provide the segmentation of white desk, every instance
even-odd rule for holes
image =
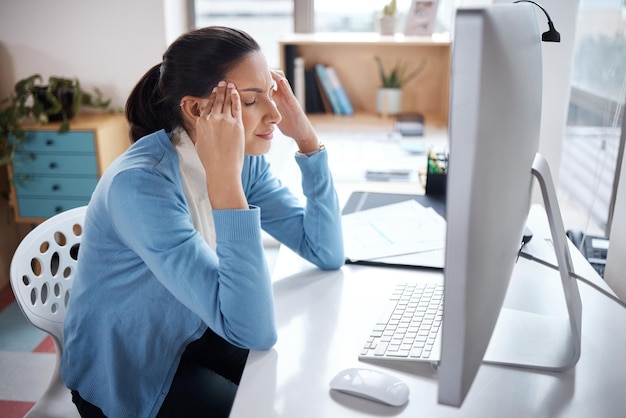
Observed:
[[[398,280],[417,281],[428,275],[442,275],[438,272],[348,265],[337,271],[325,272],[318,270],[287,251],[281,249],[274,274],[274,288],[279,339],[274,349],[263,352],[251,352],[243,376],[231,415],[232,418],[271,417],[308,418],[383,416],[423,417],[626,417],[626,311],[583,283],[579,284],[583,305],[582,354],[576,368],[563,373],[543,373],[511,368],[483,365],[461,409],[437,404],[437,372],[427,364],[400,368],[381,367],[410,384],[411,393],[409,403],[399,408],[385,406],[366,400],[330,391],[328,384],[332,377],[341,370],[350,367],[380,367],[358,361],[356,354],[379,313],[383,299]],[[562,294],[557,273],[520,258],[506,306],[523,305],[530,289],[538,289],[534,299],[545,312],[563,312]],[[529,223],[535,235],[528,248],[535,254],[546,248],[543,238],[549,234],[542,207],[533,207]],[[578,252],[572,253],[577,273],[601,283],[601,279]]]
[[[426,125],[423,137],[403,137],[393,131],[393,120],[364,115],[357,115],[348,118],[312,115],[311,119],[319,139],[324,142],[328,150],[329,163],[341,201],[345,201],[353,190],[367,190],[373,192],[416,194],[424,193],[423,180],[420,176],[426,175],[427,151],[431,149],[438,151],[445,150],[449,141],[446,127]],[[277,130],[270,151],[266,156],[272,165],[273,172],[297,194],[301,188],[301,176],[292,155],[297,149],[296,143]],[[404,181],[366,181],[366,171],[371,170],[395,170],[410,170],[409,178]]]

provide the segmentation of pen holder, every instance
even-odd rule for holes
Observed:
[[[431,150],[428,155],[425,191],[426,195],[446,195],[448,155],[444,153],[437,153]]]

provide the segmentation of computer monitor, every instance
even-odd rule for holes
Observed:
[[[544,370],[565,370],[576,364],[580,351],[580,299],[575,280],[569,277],[571,266],[565,233],[547,163],[538,153],[542,98],[542,52],[535,10],[529,3],[495,5],[476,9],[459,9],[456,13],[452,58],[450,116],[449,123],[450,149],[447,184],[446,211],[447,228],[441,358],[438,369],[439,403],[455,406],[461,406],[483,361]],[[520,248],[530,206],[533,175],[539,181],[549,219],[567,306],[565,318],[555,318],[502,308]]]

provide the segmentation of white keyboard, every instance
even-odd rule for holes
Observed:
[[[392,293],[386,306],[363,347],[358,359],[380,359],[418,361],[438,362],[440,358],[440,330],[443,308],[443,284],[431,283],[399,283]]]

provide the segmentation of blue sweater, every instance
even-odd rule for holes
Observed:
[[[325,150],[313,155],[296,157],[303,178],[302,187],[307,200],[305,206],[271,174],[264,156],[246,156],[241,180],[250,206],[248,210],[213,210],[217,247],[214,252],[194,228],[183,192],[178,155],[166,132],[160,131],[140,139],[110,166],[100,180],[88,206],[72,293],[64,325],[64,348],[61,366],[63,379],[68,388],[78,391],[84,399],[99,406],[108,417],[152,417],[156,415],[168,391],[186,345],[201,336],[208,327],[237,347],[262,350],[271,348],[276,340],[272,287],[262,245],[261,228],[306,259],[323,269],[338,269],[344,262],[340,212]]]

